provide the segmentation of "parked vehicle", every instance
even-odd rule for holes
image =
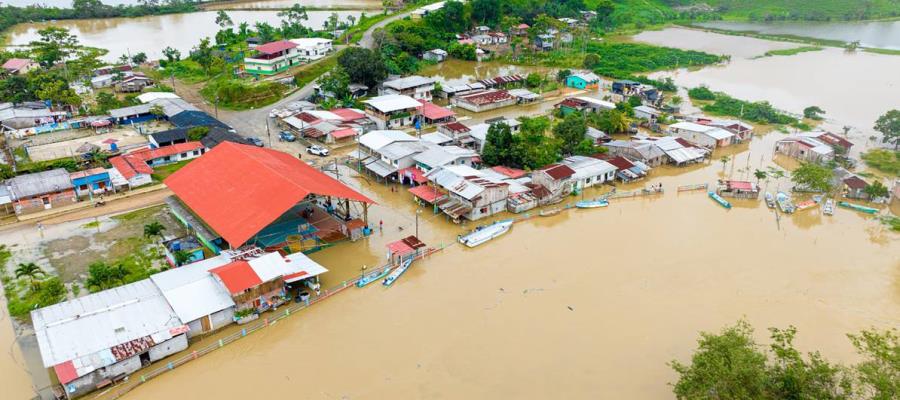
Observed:
[[[249,143],[258,147],[264,147],[264,143],[261,139],[254,137],[248,137],[247,140]]]
[[[307,147],[306,151],[310,154],[321,156],[323,157],[328,156],[329,152],[328,149],[318,145],[314,145]]]
[[[296,140],[296,136],[292,133],[288,131],[283,131],[279,133],[279,140],[289,142],[293,142]]]

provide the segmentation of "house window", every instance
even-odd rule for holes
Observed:
[[[195,150],[194,152],[193,150],[193,155],[196,156],[198,156],[200,154],[199,150]]]
[[[88,185],[84,184],[82,185],[80,185],[79,188],[80,191],[84,191],[88,190]]]
[[[188,153],[182,153],[181,156],[182,158],[186,158],[188,155]]]

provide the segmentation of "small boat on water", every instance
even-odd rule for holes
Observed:
[[[404,260],[400,267],[399,267],[389,274],[383,281],[383,285],[388,286],[392,285],[410,266],[413,260],[412,256],[411,258]]]
[[[384,268],[382,271],[378,271],[363,275],[357,282],[356,286],[361,288],[371,283],[379,280],[383,278],[389,274],[391,270],[390,268]]]
[[[823,208],[823,212],[824,214],[829,216],[833,215],[834,211],[834,200],[830,198],[825,201]]]
[[[874,208],[846,202],[842,201],[838,203],[839,206],[868,214],[874,214],[878,212],[878,209]]]
[[[779,209],[783,212],[789,214],[793,213],[796,210],[789,196],[783,192],[778,192],[776,195],[776,201]]]
[[[725,208],[729,210],[732,206],[729,202],[714,192],[710,191],[709,190],[708,195],[708,196],[715,201]]]
[[[800,211],[812,208],[814,208],[817,204],[818,203],[813,200],[806,200],[808,201],[803,201],[798,203],[794,206],[796,211]]]
[[[459,242],[469,247],[475,247],[506,233],[513,224],[513,220],[502,220],[486,226],[479,227],[467,235],[458,237]]]
[[[556,208],[551,208],[553,209],[542,210],[539,212],[539,216],[544,217],[546,217],[556,215],[560,213],[562,209]]]
[[[594,200],[585,200],[577,202],[576,205],[577,208],[586,209],[605,207],[609,206],[608,200],[604,199],[598,199]]]
[[[766,192],[765,195],[765,201],[768,208],[775,208],[776,206],[775,197],[770,192]]]

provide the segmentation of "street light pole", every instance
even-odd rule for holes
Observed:
[[[419,228],[418,230],[419,223],[418,225],[419,219],[419,214],[421,214],[421,209],[417,209],[415,215],[415,231],[417,239],[419,236]]]

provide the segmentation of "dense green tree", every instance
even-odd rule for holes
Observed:
[[[613,134],[625,132],[627,131],[630,123],[629,119],[625,113],[619,110],[608,110],[593,114],[589,114],[588,124],[591,126],[609,134]]]
[[[167,48],[163,49],[162,53],[167,59],[167,61],[172,62],[179,61],[181,56],[180,51],[171,47],[165,47]]]
[[[889,190],[880,180],[876,180],[871,184],[867,185],[864,189],[864,192],[868,195],[870,199],[885,198],[889,196]]]
[[[356,47],[350,47],[343,51],[338,57],[338,64],[347,74],[352,82],[356,83],[360,83],[373,88],[387,77],[387,70],[383,61],[379,54],[369,49]]]
[[[0,101],[18,103],[35,99],[34,94],[30,92],[27,78],[20,75],[13,75],[0,80]]]
[[[53,26],[38,30],[39,40],[33,41],[29,43],[34,59],[45,67],[50,67],[63,60],[67,59],[79,46],[77,38],[73,35],[67,29]]]
[[[191,58],[199,64],[200,64],[207,76],[210,74],[210,69],[214,61],[213,48],[210,43],[210,38],[203,38],[197,46],[195,46],[191,54]]]
[[[126,283],[129,272],[124,266],[120,264],[115,266],[111,266],[103,262],[94,262],[88,266],[88,277],[85,281],[85,286],[93,292],[104,290],[121,285]]]
[[[208,126],[196,126],[190,128],[187,132],[187,136],[188,140],[193,141],[200,141],[209,133],[210,129]]]
[[[471,0],[472,18],[481,24],[490,25],[496,24],[499,20],[501,15],[501,4],[500,0]]]
[[[832,172],[828,167],[813,163],[804,163],[791,173],[791,180],[796,184],[806,189],[823,192],[828,192],[832,187],[831,180],[833,176]]]
[[[233,26],[234,24],[232,20],[228,14],[223,10],[219,10],[216,16],[215,23],[223,29],[228,28]]]
[[[584,115],[580,113],[569,113],[561,122],[554,126],[552,130],[554,137],[560,141],[561,147],[560,149],[563,156],[567,156],[575,154],[580,145],[584,142],[587,127]]]
[[[332,97],[337,100],[347,100],[350,96],[349,86],[351,82],[349,76],[345,70],[339,66],[318,80],[322,91],[331,94]]]
[[[148,57],[147,56],[144,52],[138,52],[131,57],[131,62],[137,65],[143,64],[143,63],[147,61]]]
[[[568,69],[562,69],[557,72],[557,81],[561,82],[565,82],[568,77],[572,74],[572,71]]]
[[[895,329],[880,332],[872,330],[865,330],[855,335],[848,335],[851,342],[861,356],[863,360],[854,367],[858,389],[867,399],[878,400],[900,399],[900,337]]]
[[[876,121],[873,129],[883,134],[882,141],[884,143],[893,144],[896,149],[900,148],[900,110],[892,109],[879,117]]]
[[[482,153],[482,160],[489,165],[497,165],[512,166],[513,156],[512,151],[514,143],[513,136],[509,127],[506,123],[500,122],[491,125],[487,133]]]
[[[476,48],[474,45],[466,44],[461,44],[454,42],[449,45],[448,51],[449,55],[455,58],[463,60],[471,61],[475,61],[477,57]]]
[[[803,112],[804,117],[815,120],[822,120],[821,114],[823,114],[826,112],[817,106],[809,106],[804,109]]]
[[[601,60],[599,55],[595,53],[589,53],[584,56],[582,67],[586,69],[593,69],[599,64]]]

